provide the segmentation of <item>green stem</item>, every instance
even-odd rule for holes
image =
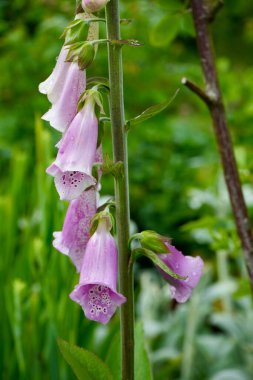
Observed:
[[[122,356],[122,380],[134,380],[134,314],[133,291],[133,277],[132,270],[128,271],[128,266],[130,258],[130,251],[128,247],[129,233],[129,222],[130,218],[129,205],[128,165],[127,152],[127,136],[124,126],[125,122],[124,115],[123,81],[122,56],[121,45],[108,44],[109,75],[110,89],[110,108],[112,131],[112,135],[114,159],[115,165],[119,162],[123,163],[123,174],[115,177],[116,218],[118,239],[119,261],[119,269],[120,275],[119,284],[120,292],[127,298],[127,302],[121,307],[121,334]],[[107,33],[108,40],[120,40],[120,25],[119,0],[111,0],[106,7]]]

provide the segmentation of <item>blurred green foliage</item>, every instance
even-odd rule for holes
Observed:
[[[48,76],[54,65],[62,43],[59,37],[74,13],[74,0],[11,0],[0,0],[0,155],[1,159],[0,204],[1,225],[0,294],[1,325],[0,372],[3,379],[46,379],[61,380],[75,378],[59,353],[56,342],[57,336],[96,352],[101,358],[106,359],[109,344],[119,328],[117,316],[107,328],[85,320],[79,307],[69,300],[68,296],[78,278],[70,262],[51,247],[52,231],[61,229],[66,205],[59,201],[51,179],[44,174],[55,153],[54,144],[60,136],[39,119],[49,106],[48,100],[37,91],[38,84]],[[169,302],[168,289],[147,267],[145,271],[136,265],[136,296],[138,317],[143,319],[156,380],[174,379],[189,380],[249,380],[253,377],[252,318],[252,307],[249,297],[249,288],[225,188],[209,116],[206,107],[186,89],[182,88],[168,109],[155,118],[134,127],[129,133],[129,164],[131,192],[131,215],[139,229],[154,229],[158,232],[173,237],[175,244],[187,254],[200,255],[206,260],[206,275],[191,302],[181,307]],[[124,70],[126,117],[133,118],[149,106],[169,99],[180,86],[181,77],[186,76],[201,84],[202,79],[190,13],[186,3],[178,0],[121,0],[122,18],[132,18],[130,25],[122,25],[122,38],[133,38],[145,43],[142,47],[124,47]],[[217,64],[242,181],[251,217],[253,204],[252,178],[253,160],[252,146],[253,136],[253,74],[252,55],[253,33],[253,4],[249,1],[225,0],[225,5],[212,26],[217,53]],[[88,71],[88,75],[107,76],[107,50],[101,46],[93,65]],[[102,194],[113,194],[113,184],[110,176],[103,178]],[[109,127],[105,132],[105,153],[111,155]],[[144,297],[154,300],[147,304]],[[148,267],[149,263],[142,261],[143,266]],[[155,276],[155,284],[149,277]],[[102,25],[101,36],[105,32]]]

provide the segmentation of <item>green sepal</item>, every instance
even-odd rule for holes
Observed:
[[[92,88],[94,86],[103,86],[109,89],[109,79],[105,77],[91,77],[87,79],[86,85],[87,89]]]
[[[70,45],[68,54],[66,60],[70,62],[77,62],[80,69],[81,70],[83,70],[90,66],[93,61],[95,57],[95,51],[94,44],[91,42],[87,41],[85,42],[78,42],[71,45]]]
[[[89,28],[89,23],[85,20],[77,19],[73,21],[66,27],[61,37],[65,37],[65,41],[64,45],[71,45],[78,42],[82,42],[87,40]]]
[[[104,210],[95,214],[91,221],[90,232],[90,236],[92,236],[95,232],[97,229],[99,223],[102,219],[107,221],[108,231],[115,230],[115,222],[113,217],[111,213],[107,211]]]
[[[111,198],[109,199],[102,205],[97,209],[97,212],[100,212],[106,210],[106,208],[108,208],[110,213],[112,208],[116,209],[115,208],[116,206],[114,198]]]
[[[144,111],[139,115],[134,118],[127,121],[125,125],[126,131],[129,131],[131,127],[132,127],[145,121],[154,116],[155,116],[161,112],[168,107],[173,100],[174,100],[177,95],[179,91],[179,89],[177,89],[177,90],[172,97],[164,102],[150,107]]]
[[[97,144],[97,148],[101,145],[104,134],[104,122],[99,120],[98,135]]]
[[[141,246],[150,250],[151,250],[156,253],[168,253],[168,248],[165,243],[170,243],[171,239],[167,237],[163,236],[159,234],[154,231],[148,230],[144,231],[140,232],[142,233],[137,234],[140,241]]]
[[[119,161],[115,163],[107,156],[105,156],[104,162],[102,166],[101,167],[103,174],[111,174],[116,178],[122,177],[124,174],[124,163],[121,161]]]
[[[87,99],[92,97],[96,105],[95,108],[96,115],[99,119],[100,113],[105,114],[103,107],[103,99],[101,93],[98,91],[96,86],[94,87],[83,92],[79,98],[78,102],[78,106],[77,109],[79,113],[81,109],[82,109]]]
[[[159,257],[160,256],[153,252],[152,251],[145,248],[137,248],[132,251],[131,258],[131,263],[133,263],[138,257],[143,256],[144,256],[151,260],[155,266],[157,266],[163,271],[167,274],[176,279],[185,280],[187,279],[187,276],[181,276],[172,271]]]

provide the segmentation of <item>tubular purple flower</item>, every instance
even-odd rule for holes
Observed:
[[[101,217],[97,229],[88,242],[85,253],[82,266],[80,280],[79,284],[75,287],[74,291],[70,294],[70,298],[82,306],[86,318],[105,324],[109,321],[115,312],[117,307],[126,302],[126,298],[117,292],[116,288],[117,284],[118,269],[116,244],[110,232],[111,227],[108,218]]]
[[[76,198],[88,187],[96,184],[96,180],[92,175],[92,167],[95,162],[96,154],[98,131],[98,121],[94,109],[95,103],[92,97],[88,97],[83,108],[76,116],[61,140],[57,145],[59,148],[56,159],[52,165],[47,169],[47,173],[55,177],[55,184],[61,199],[72,200]]]
[[[88,12],[96,12],[100,10],[105,7],[109,0],[82,0],[82,5],[83,9],[87,11]]]
[[[77,113],[77,106],[80,95],[84,92],[86,84],[86,75],[85,71],[81,71],[78,66],[76,62],[69,63],[68,70],[65,70],[65,77],[58,75],[58,82],[56,81],[53,88],[53,92],[49,93],[50,97],[53,101],[52,108],[43,115],[41,119],[48,121],[52,127],[59,131],[64,132],[72,121]],[[64,71],[64,69],[58,71]],[[66,61],[65,64],[68,64]]]
[[[166,242],[166,246],[167,246],[170,253],[166,254],[159,254],[159,258],[175,273],[181,276],[188,277],[184,280],[176,279],[167,274],[159,268],[158,269],[170,286],[171,295],[177,302],[182,303],[186,302],[190,297],[194,288],[195,288],[199,281],[201,276],[203,265],[203,260],[199,256],[197,257],[185,256],[173,246]]]
[[[62,231],[53,233],[54,238],[53,246],[62,253],[69,256],[76,267],[77,271],[80,272],[86,246],[90,236],[89,232],[91,220],[96,212],[97,204],[96,200],[97,196],[96,188],[92,187],[85,191],[76,199],[71,202],[67,211]]]
[[[39,84],[39,90],[42,94],[46,94],[50,102],[53,103],[59,98],[61,93],[64,86],[66,76],[68,71],[71,64],[70,62],[66,62],[66,60],[68,52],[68,48],[65,46],[63,46],[60,53],[55,66],[52,73],[51,74],[45,81]]]

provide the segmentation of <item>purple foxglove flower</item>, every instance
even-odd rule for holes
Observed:
[[[63,46],[60,53],[56,63],[56,65],[51,74],[44,82],[40,83],[39,87],[39,91],[43,94],[46,94],[50,102],[53,103],[60,97],[62,90],[64,86],[66,76],[68,71],[71,64],[70,62],[66,62],[66,58],[68,53],[68,48],[65,46]]]
[[[125,297],[117,292],[116,288],[118,271],[117,256],[117,250],[115,241],[109,231],[110,231],[111,225],[108,229],[108,222],[106,219],[102,218],[99,223],[97,229],[90,239],[87,244],[82,266],[79,284],[75,287],[74,291],[70,294],[70,298],[82,306],[85,316],[89,319],[105,324],[109,321],[115,312],[116,308],[126,301]]]
[[[167,246],[170,253],[166,254],[159,254],[159,258],[175,273],[181,276],[188,276],[185,280],[176,279],[167,274],[159,268],[158,269],[170,286],[171,295],[177,302],[182,303],[186,302],[190,297],[193,290],[196,286],[200,279],[203,266],[203,260],[199,257],[185,256],[173,246],[166,242],[166,246]]]
[[[96,188],[92,187],[85,191],[76,199],[71,202],[68,208],[62,231],[58,232],[54,232],[53,236],[54,236],[53,246],[62,253],[69,256],[76,267],[77,271],[80,272],[85,250],[89,237],[90,237],[89,232],[91,220],[95,214],[97,206],[96,201],[97,194]]]
[[[84,92],[86,84],[86,75],[85,71],[81,71],[78,66],[79,65],[75,62],[70,63],[64,62],[69,65],[67,69],[62,69],[61,72],[58,76],[58,82],[56,81],[53,87],[53,91],[49,92],[51,101],[53,101],[52,108],[42,116],[42,119],[48,121],[52,127],[59,131],[64,132],[72,121],[77,113],[77,106],[80,95]],[[45,87],[42,86],[43,91]],[[63,76],[60,78],[60,74]],[[54,78],[57,76],[55,74]]]
[[[98,132],[98,123],[94,109],[94,102],[92,98],[88,98],[82,110],[77,114],[58,145],[59,149],[56,159],[52,165],[47,169],[47,173],[55,177],[55,184],[61,199],[72,200],[76,198],[88,187],[96,184],[96,180],[92,175],[92,167],[95,162]]]
[[[96,12],[100,10],[105,7],[109,0],[82,0],[82,5],[83,9],[87,11],[88,12]]]

